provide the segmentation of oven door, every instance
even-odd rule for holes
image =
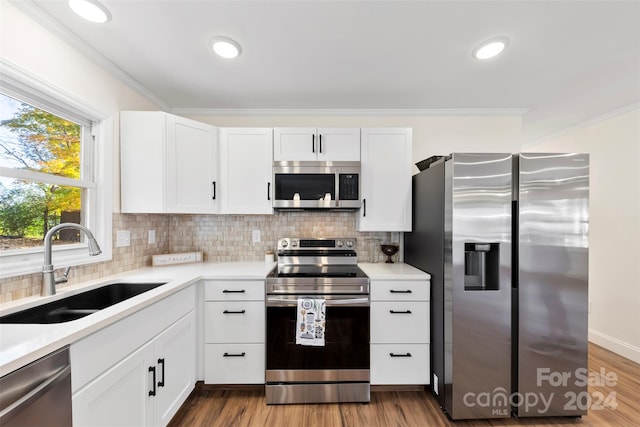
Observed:
[[[368,295],[321,295],[299,296],[303,298],[322,298],[326,300],[325,337],[325,346],[304,346],[296,344],[296,325],[298,296],[288,295],[267,295],[266,308],[267,347],[266,356],[266,382],[327,381],[369,381],[370,354],[369,345],[369,328],[370,304]]]

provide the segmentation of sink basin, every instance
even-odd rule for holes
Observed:
[[[75,320],[96,312],[162,285],[166,283],[113,283],[105,286],[69,296],[52,302],[1,317],[0,323],[23,324],[41,324],[60,323]]]

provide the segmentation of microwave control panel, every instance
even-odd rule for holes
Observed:
[[[339,174],[339,200],[359,200],[359,174]]]

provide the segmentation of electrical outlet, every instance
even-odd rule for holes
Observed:
[[[148,243],[151,244],[155,244],[156,242],[156,234],[155,230],[149,230],[148,233]]]
[[[130,246],[130,231],[128,230],[119,230],[121,231],[117,231],[116,247],[125,247]]]
[[[253,243],[257,243],[261,241],[261,235],[260,230],[253,230],[252,235],[252,241]]]

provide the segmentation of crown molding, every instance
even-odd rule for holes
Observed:
[[[174,108],[170,111],[175,114],[192,115],[219,116],[397,116],[395,117],[404,116],[522,116],[528,112],[529,108],[510,108],[498,109],[492,108],[462,109],[244,109],[240,108],[236,109],[218,108]]]
[[[119,67],[64,26],[35,3],[31,0],[8,0],[12,5],[33,19],[39,24],[48,30],[102,68],[117,78],[126,85],[157,105],[161,109],[167,111],[171,108],[165,102],[143,86]]]
[[[640,110],[640,101],[638,101],[591,118],[587,120],[559,131],[547,135],[539,138],[523,142],[521,145],[523,147],[532,146],[555,139],[576,131],[593,125],[603,121],[611,119],[623,114],[636,110]]]

